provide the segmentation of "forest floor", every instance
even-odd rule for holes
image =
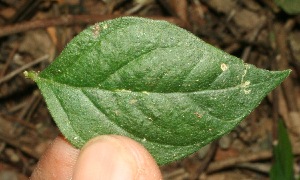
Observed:
[[[291,75],[278,88],[268,95],[256,109],[230,133],[213,142],[187,158],[161,167],[164,179],[228,179],[232,180],[249,179],[269,179],[269,172],[273,161],[272,146],[278,136],[277,131],[277,121],[282,118],[289,132],[294,154],[294,173],[299,176],[300,172],[300,50],[300,15],[288,15],[271,0],[161,0],[92,0],[88,1],[74,0],[61,0],[53,1],[31,0],[12,1],[8,0],[0,0],[0,179],[28,179],[41,155],[56,136],[60,133],[50,115],[43,98],[34,82],[24,78],[23,71],[28,70],[42,71],[58,56],[68,42],[76,35],[88,26],[97,22],[123,16],[138,16],[168,21],[186,29],[210,44],[242,59],[247,63],[253,64],[258,67],[270,70],[277,70],[292,69]]]

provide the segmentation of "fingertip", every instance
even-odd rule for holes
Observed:
[[[112,135],[117,139],[123,144],[124,144],[129,151],[134,157],[136,162],[137,162],[138,171],[137,172],[136,179],[148,179],[155,180],[162,179],[162,176],[159,167],[154,159],[147,149],[139,143],[127,137],[115,135]]]
[[[76,162],[76,160],[79,154],[79,150],[75,148],[70,144],[62,137],[58,136],[50,145],[49,147],[40,159],[33,173],[32,174],[30,179],[34,180],[45,179],[43,180],[58,179],[70,179],[72,176],[73,172],[73,168]]]
[[[103,136],[99,136],[93,139],[86,144],[83,148],[80,154],[74,170],[73,179],[141,179],[149,179],[153,180],[158,179],[162,179],[159,169],[153,158],[143,146],[131,139],[126,137],[114,135],[105,135]]]

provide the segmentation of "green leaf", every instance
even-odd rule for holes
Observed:
[[[278,121],[278,144],[274,146],[273,150],[274,162],[271,169],[270,174],[270,179],[273,180],[283,180],[281,179],[288,180],[292,180],[294,179],[293,166],[293,156],[291,143],[289,139],[287,130],[284,126],[283,120],[279,120],[281,121]]]
[[[290,71],[274,72],[258,69],[207,44],[185,30],[166,22],[132,17],[125,17],[99,23],[86,29],[71,41],[58,58],[35,79],[45,99],[51,113],[58,126],[67,139],[74,145],[80,148],[91,138],[103,134],[117,134],[127,136],[143,144],[161,165],[178,159],[193,153],[203,146],[233,129],[237,124],[255,108],[266,95],[286,78]]]
[[[300,12],[300,0],[275,0],[275,3],[285,11],[286,13],[291,14],[299,14]]]

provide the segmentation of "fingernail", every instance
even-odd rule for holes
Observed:
[[[86,144],[83,148],[76,163],[74,170],[73,178],[74,180],[81,179],[91,179],[89,180],[98,179],[107,179],[111,180],[128,179],[134,179],[135,175],[136,175],[137,163],[134,156],[129,151],[126,147],[123,146],[121,141],[116,138],[112,136],[100,136],[95,138]]]

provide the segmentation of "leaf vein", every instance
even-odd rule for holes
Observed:
[[[113,127],[118,127],[120,129],[124,132],[130,134],[132,136],[133,136],[132,134],[117,124],[115,123],[109,115],[109,114],[105,112],[104,108],[99,105],[101,104],[96,104],[89,95],[88,93],[81,89],[81,91],[83,94],[92,104],[98,111],[100,113],[104,115],[109,121],[111,123],[115,126]]]
[[[69,113],[65,113],[68,119],[65,121],[64,122],[69,124],[69,125],[76,134],[77,134],[81,141],[86,141],[86,139],[83,139],[75,129],[73,124],[69,122],[71,122],[70,120]],[[55,97],[59,103],[60,107],[62,108],[63,112],[68,112],[63,105],[62,100],[55,94],[57,93],[53,93]],[[51,87],[50,89],[53,91],[53,90]]]

